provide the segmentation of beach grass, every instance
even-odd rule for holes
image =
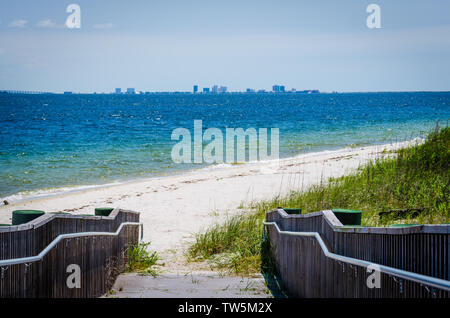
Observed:
[[[151,267],[155,265],[159,258],[157,252],[153,251],[149,251],[150,242],[142,242],[132,246],[128,250],[128,261],[127,268],[128,272],[136,272],[156,276],[156,272]]]
[[[195,242],[188,251],[188,257],[190,261],[201,260],[210,260],[214,268],[219,269],[229,269],[233,272],[238,273],[253,273],[259,271],[259,265],[263,217],[259,214],[255,213],[251,213],[233,217],[222,224],[215,225],[208,229],[205,233],[197,234]]]
[[[435,130],[430,132],[424,143],[398,150],[389,157],[372,161],[352,174],[338,178],[328,180],[303,191],[292,191],[286,196],[278,196],[269,200],[254,202],[245,207],[248,213],[234,217],[222,224],[213,226],[203,233],[197,234],[195,242],[189,248],[188,255],[190,261],[209,260],[213,267],[238,274],[248,274],[273,270],[267,255],[268,251],[262,239],[262,223],[265,217],[265,212],[278,207],[302,208],[303,214],[327,209],[340,208],[363,210],[362,225],[371,226],[388,226],[394,224],[408,223],[429,224],[450,223],[449,201],[450,191],[450,127],[441,128],[436,126]],[[392,213],[380,218],[379,213],[393,210],[401,210],[406,212],[400,215]]]

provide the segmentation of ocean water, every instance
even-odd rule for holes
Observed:
[[[0,198],[7,198],[12,201],[31,196],[132,180],[180,173],[187,170],[202,168],[206,164],[175,164],[171,158],[171,150],[176,141],[171,140],[172,130],[180,127],[189,128],[193,134],[193,122],[197,119],[203,120],[203,129],[214,127],[225,131],[225,127],[238,128],[266,128],[277,127],[280,131],[280,157],[291,157],[301,153],[335,149],[350,146],[360,146],[386,143],[425,136],[440,119],[441,125],[446,125],[450,116],[450,92],[422,93],[409,93],[288,94],[236,94],[214,95],[168,94],[134,95],[26,95],[0,94]]]

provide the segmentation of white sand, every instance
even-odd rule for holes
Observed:
[[[152,247],[164,255],[171,251],[180,251],[193,238],[193,234],[205,229],[210,225],[242,211],[238,207],[243,203],[255,200],[270,199],[277,195],[284,194],[291,190],[300,190],[331,177],[337,177],[349,173],[370,159],[386,155],[381,152],[406,146],[413,141],[388,145],[357,148],[347,148],[335,151],[327,151],[302,155],[277,162],[263,162],[244,164],[225,168],[205,169],[176,176],[148,179],[148,180],[93,189],[46,198],[41,198],[0,207],[0,223],[10,223],[12,211],[18,209],[38,209],[46,211],[69,211],[75,214],[93,214],[94,208],[104,206],[117,207],[141,212],[141,220],[144,224],[144,241],[152,241]]]

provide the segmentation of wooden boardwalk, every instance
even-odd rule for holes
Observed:
[[[155,277],[151,276],[144,276],[134,273],[123,274],[119,276],[111,291],[104,297],[121,298],[269,298],[273,297],[271,292],[267,287],[264,278],[260,275],[253,277],[223,276],[219,273],[211,272],[195,272],[190,274],[163,273]]]
[[[50,297],[64,298],[97,297],[102,295],[110,289],[119,273],[123,271],[127,262],[128,246],[138,243],[139,237],[139,213],[115,209],[108,217],[92,216],[80,216],[57,214],[46,214],[28,223],[18,226],[0,227],[0,298],[27,298]]]
[[[283,283],[289,292],[297,297],[356,297],[379,298],[383,297],[394,298],[448,298],[450,286],[449,277],[449,247],[450,225],[425,225],[401,228],[371,228],[343,226],[330,210],[303,215],[288,215],[281,209],[266,212],[266,224],[267,237],[272,245],[272,251]],[[375,287],[367,283],[369,276],[374,273],[379,275],[375,281],[380,283]],[[375,276],[371,276],[371,281],[374,282]]]

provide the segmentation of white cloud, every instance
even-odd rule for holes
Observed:
[[[25,27],[28,22],[28,21],[21,19],[16,19],[18,20],[13,20],[9,25],[9,27],[20,28],[21,28]]]
[[[106,23],[102,24],[95,24],[92,26],[96,29],[109,29],[113,28],[114,25],[111,23]]]
[[[41,28],[52,28],[56,26],[56,24],[49,19],[44,19],[46,20],[42,20],[37,23],[37,26]]]

